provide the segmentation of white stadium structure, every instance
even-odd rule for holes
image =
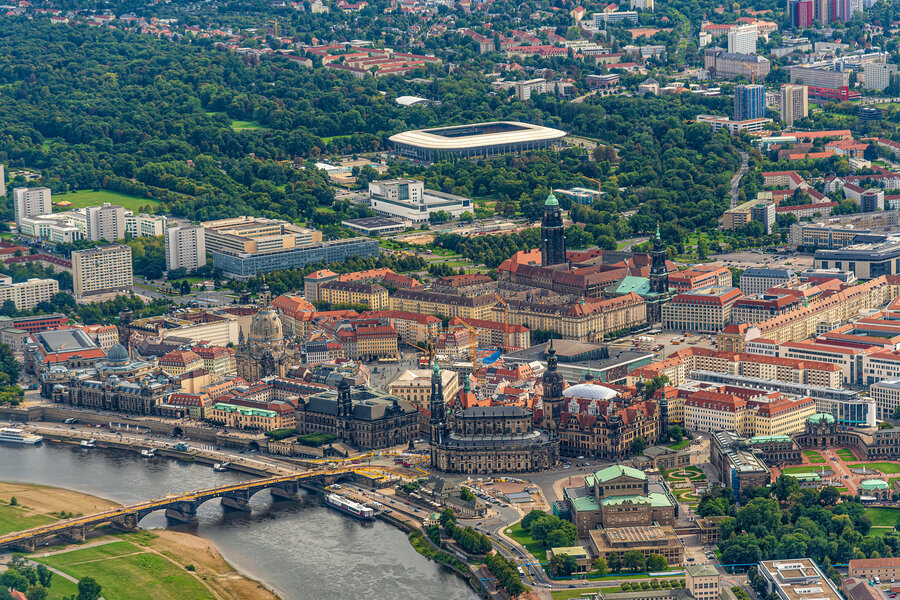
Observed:
[[[539,150],[555,148],[567,133],[557,129],[513,121],[500,121],[403,132],[390,137],[395,155],[411,159],[431,162],[444,158],[483,158],[532,150]]]

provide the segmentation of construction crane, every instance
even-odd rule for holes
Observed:
[[[279,35],[279,24],[277,18],[273,19],[272,19],[265,21],[268,23],[274,23],[274,36],[277,40],[280,36]]]
[[[430,339],[423,343],[427,346],[424,348],[415,344],[411,342],[407,342],[407,344],[423,352],[426,360],[429,365],[435,356],[434,349],[434,345]]]
[[[745,62],[742,62],[743,66],[747,67],[750,71],[751,75],[751,84],[755,84],[756,72],[756,67],[749,64]]]
[[[471,362],[472,360],[473,375],[475,375],[479,369],[477,353],[477,344],[478,334],[476,329],[469,325],[466,321],[459,317],[457,317],[460,323],[469,331],[471,336],[469,346],[470,356]]]
[[[504,338],[503,342],[504,346],[504,351],[507,352],[509,351],[511,347],[509,333],[509,307],[507,303],[503,298],[498,295],[497,297],[499,304],[503,307],[504,315]]]

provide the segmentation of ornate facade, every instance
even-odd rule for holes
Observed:
[[[409,443],[419,436],[418,411],[411,403],[367,386],[351,386],[347,379],[343,377],[336,391],[331,390],[312,395],[304,400],[298,400],[295,416],[295,426],[299,434],[322,433],[334,435],[344,443],[360,448],[382,448]]]
[[[643,400],[620,396],[613,389],[594,383],[589,374],[585,382],[563,389],[563,380],[558,371],[556,355],[551,343],[548,352],[548,367],[543,376],[543,393],[540,419],[541,427],[559,438],[560,453],[565,456],[589,456],[610,459],[624,458],[632,454],[633,442],[639,438],[648,446],[655,444],[661,438],[661,408],[655,400]]]
[[[163,374],[153,373],[151,364],[141,361],[132,361],[124,347],[118,344],[110,349],[106,361],[98,363],[92,368],[71,371],[57,366],[42,374],[42,395],[49,397],[55,402],[81,407],[147,415],[157,414],[159,406],[169,394],[176,390],[177,386]]]
[[[559,461],[559,445],[557,440],[550,435],[533,429],[533,412],[517,406],[496,406],[459,409],[447,414],[443,394],[440,372],[435,364],[433,369],[431,395],[431,467],[446,472],[479,474],[525,472],[534,471],[555,467]]]
[[[299,351],[288,348],[283,332],[281,320],[277,312],[270,304],[270,294],[268,286],[263,284],[259,296],[260,302],[258,312],[252,317],[246,340],[241,333],[235,359],[237,376],[249,382],[254,382],[269,376],[283,377],[292,365],[301,362]]]

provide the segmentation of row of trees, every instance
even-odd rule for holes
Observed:
[[[497,579],[498,586],[505,590],[512,597],[518,596],[529,589],[523,583],[517,571],[516,565],[498,553],[491,553],[486,556],[485,561],[485,565]]]
[[[452,510],[448,506],[442,513],[439,521],[445,532],[467,552],[474,554],[484,554],[490,551],[492,547],[490,540],[486,535],[475,531],[471,526],[462,527],[458,526],[456,517]]]

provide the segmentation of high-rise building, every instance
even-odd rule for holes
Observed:
[[[831,22],[831,4],[830,0],[814,0],[814,21],[817,21],[820,25],[825,26]]]
[[[104,240],[112,242],[125,238],[126,226],[125,211],[124,207],[106,204],[99,206],[95,206],[86,208],[87,226],[87,239],[94,241]]]
[[[52,213],[51,198],[51,189],[44,187],[35,187],[33,188],[14,188],[13,195],[15,219],[17,226],[22,218]]]
[[[4,165],[0,163],[0,196],[5,196],[7,192]]]
[[[883,90],[889,86],[891,82],[891,77],[898,72],[898,65],[889,63],[868,63],[864,65],[865,83],[865,88],[871,90]]]
[[[551,193],[546,200],[541,229],[541,240],[542,266],[550,266],[563,264],[567,262],[564,230],[561,212],[557,198]]]
[[[72,252],[72,264],[74,284],[74,296],[81,297],[96,294],[130,290],[133,284],[132,255],[130,247],[123,245],[117,244]]]
[[[789,4],[790,26],[795,29],[804,29],[812,26],[814,18],[814,11],[813,0],[790,0]]]
[[[808,116],[808,87],[801,85],[786,84],[782,86],[781,95],[782,119],[788,126],[792,126],[795,121],[802,119]]]
[[[755,54],[757,45],[758,30],[755,24],[736,26],[728,32],[727,39],[727,51],[730,53],[745,54]]]
[[[165,228],[166,270],[184,268],[190,271],[206,265],[205,230],[201,225],[193,225],[189,224]]]
[[[766,93],[765,86],[761,85],[737,85],[734,91],[734,120],[739,121],[761,118],[765,118],[766,102]]]

